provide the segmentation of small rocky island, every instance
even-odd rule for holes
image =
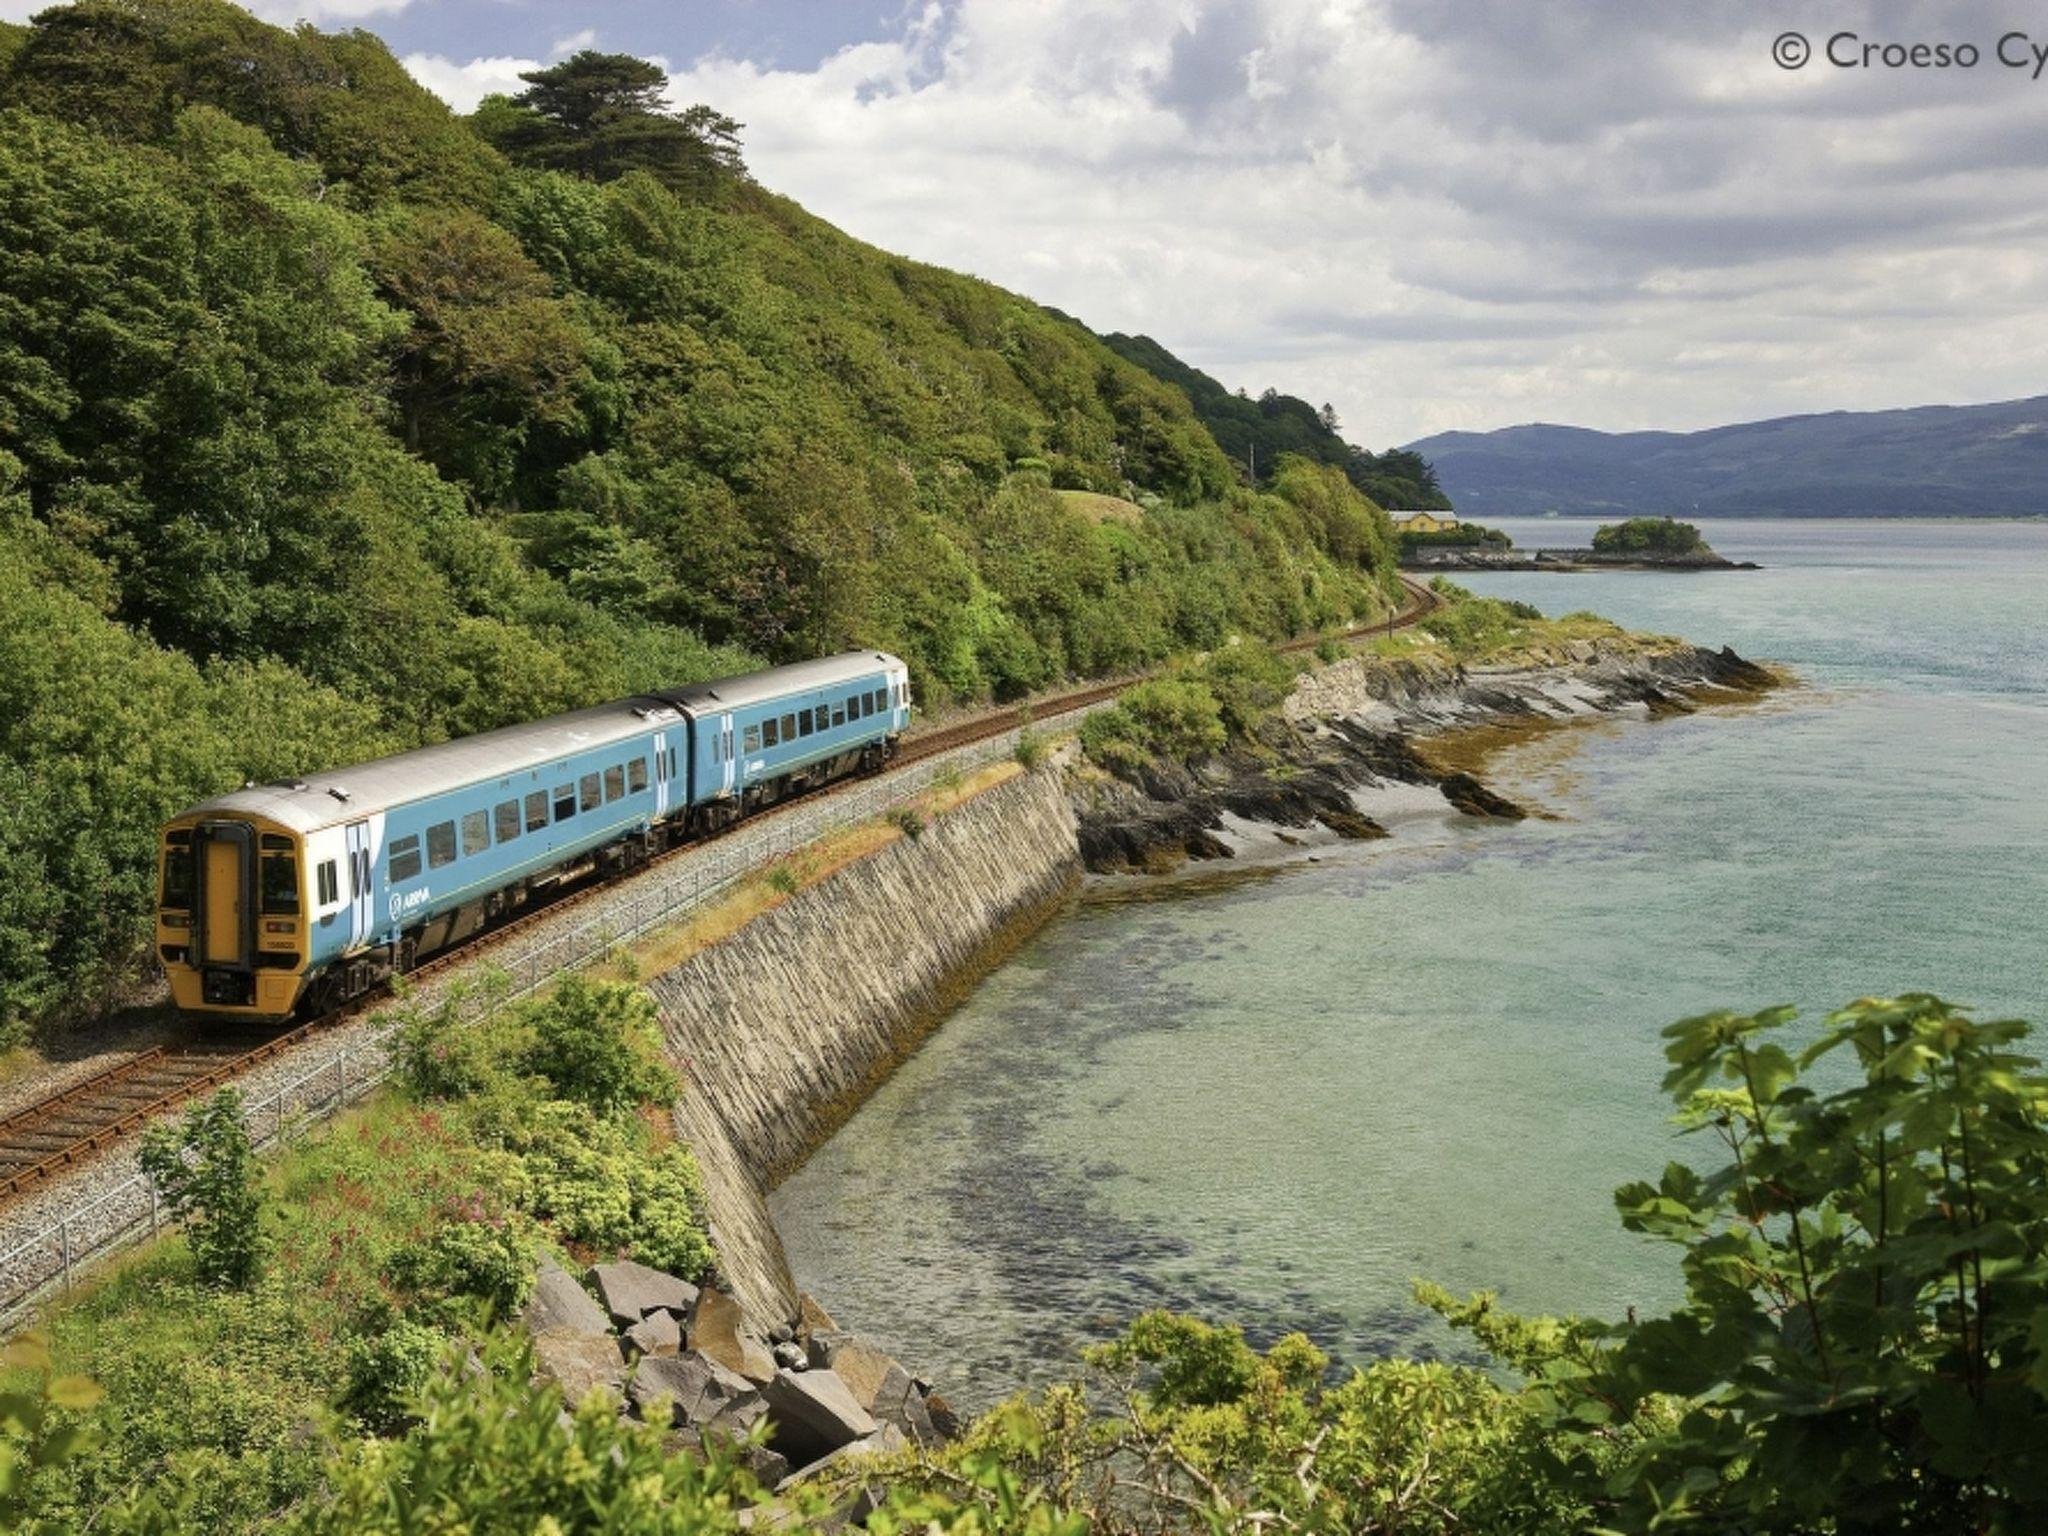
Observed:
[[[1437,516],[1429,529],[1412,529],[1398,522],[1401,567],[1411,570],[1589,571],[1593,570],[1680,571],[1757,569],[1755,562],[1734,562],[1716,554],[1695,525],[1666,517],[1638,517],[1597,529],[1590,547],[1517,549],[1504,532]]]

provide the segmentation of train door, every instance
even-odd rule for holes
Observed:
[[[358,950],[369,943],[374,923],[372,865],[374,847],[370,824],[366,819],[346,824],[345,831],[348,871],[349,909],[349,951]]]
[[[736,778],[736,756],[733,717],[728,713],[720,718],[719,750],[721,771],[721,793],[729,797],[734,793]]]
[[[657,798],[656,818],[664,817],[668,814],[671,794],[667,750],[667,733],[658,731],[653,737],[655,764],[654,778]]]
[[[246,941],[249,927],[248,863],[249,839],[245,827],[209,827],[205,829],[201,875],[203,898],[203,962],[209,965],[243,966],[248,960]]]

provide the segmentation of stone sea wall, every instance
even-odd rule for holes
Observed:
[[[684,1084],[676,1124],[703,1167],[723,1277],[750,1317],[763,1324],[795,1315],[798,1297],[763,1197],[821,1143],[968,990],[1050,914],[1080,877],[1075,821],[1057,773],[1049,770],[1020,774],[931,819],[919,836],[901,838],[838,869],[647,984],[659,1004],[669,1052]]]

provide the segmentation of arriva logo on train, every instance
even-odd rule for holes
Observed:
[[[424,903],[430,898],[430,891],[424,888],[408,893],[393,892],[389,899],[389,909],[391,918],[395,920]]]

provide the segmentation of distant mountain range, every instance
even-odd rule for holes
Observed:
[[[1446,432],[1406,445],[1432,463],[1442,486],[1461,513],[1476,519],[1557,512],[1594,515],[1777,516],[2048,515],[2048,396],[1995,404],[1793,416],[1693,432],[1610,433],[1541,423],[1483,433]]]

